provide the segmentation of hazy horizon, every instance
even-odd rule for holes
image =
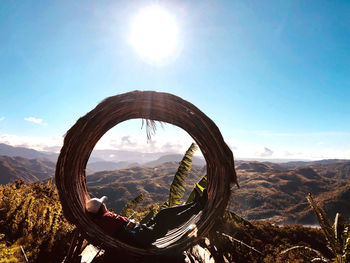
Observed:
[[[181,158],[184,154],[184,152],[167,151],[155,152],[144,152],[136,150],[129,150],[107,149],[94,149],[90,157],[89,162],[90,163],[103,161],[117,163],[126,161],[132,163],[137,163],[142,164],[157,160],[163,157],[167,157],[173,155],[177,155]],[[235,161],[246,161],[269,162],[276,163],[301,162],[309,162],[331,160],[342,160],[346,161],[350,159],[333,158],[329,159],[306,159],[290,158],[252,157],[240,157],[234,156]],[[53,154],[57,157],[60,152],[61,147],[54,147],[43,150],[40,149],[27,147],[26,145],[21,145],[15,146],[9,145],[15,147],[24,148],[34,150],[51,156],[50,160],[53,160],[52,156]],[[194,155],[194,158],[198,158],[197,162],[201,160],[205,163],[205,159],[199,150],[197,150]],[[123,154],[121,158],[120,154]],[[2,155],[0,152],[0,156]]]

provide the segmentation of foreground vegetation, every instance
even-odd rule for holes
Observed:
[[[28,258],[29,262],[61,262],[64,254],[68,248],[73,226],[68,223],[64,217],[57,191],[50,181],[45,184],[37,183],[27,184],[23,181],[16,181],[14,184],[0,185],[0,232],[2,239],[0,241],[3,248],[0,253],[0,262],[17,262],[24,259],[24,253]],[[24,252],[21,251],[21,245]]]
[[[23,254],[19,248],[22,246],[30,262],[62,262],[71,240],[73,227],[65,220],[55,187],[51,183],[41,184],[25,184],[22,180],[0,187],[0,262],[18,262],[23,261]],[[317,250],[326,259],[331,259],[335,257],[334,253],[328,248],[327,241],[320,228],[312,228],[299,225],[291,225],[279,226],[263,221],[255,221],[249,222],[231,213],[227,213],[219,222],[209,238],[210,242],[207,246],[214,258],[220,263],[224,256],[229,262],[310,262],[310,258],[318,257]],[[127,213],[136,212],[135,217],[139,218],[144,217],[153,206],[146,208],[139,204],[135,211],[129,205]],[[293,247],[295,250],[285,251]],[[344,261],[336,262],[347,262],[344,256]],[[306,251],[305,246],[310,249]],[[309,250],[309,254],[304,252]]]
[[[247,221],[233,213],[228,211],[217,222],[209,235],[200,245],[209,251],[216,262],[281,262],[331,262],[344,263],[350,261],[350,225],[337,215],[333,226],[324,212],[309,195],[308,199],[315,212],[322,229],[318,228],[303,227],[302,225],[289,225],[279,226],[263,221]],[[64,217],[56,188],[51,182],[27,184],[23,181],[15,181],[14,183],[0,186],[0,262],[23,262],[27,256],[29,262],[62,262],[68,249],[71,240],[74,227],[68,223]],[[190,173],[192,156],[196,148],[193,143],[186,153],[182,161],[170,187],[168,200],[145,206],[140,205],[145,198],[142,193],[124,207],[121,213],[127,216],[133,216],[137,221],[145,222],[163,207],[175,206],[187,200],[183,200],[186,180]],[[202,192],[206,184],[206,177],[203,177],[195,186],[187,201],[192,201],[195,191]]]

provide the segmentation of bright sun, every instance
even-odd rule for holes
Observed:
[[[139,54],[149,60],[157,62],[157,61],[161,61],[173,55],[177,49],[178,43],[178,31],[176,23],[173,17],[166,11],[158,6],[152,6],[141,10],[135,17],[131,25],[130,42]]]

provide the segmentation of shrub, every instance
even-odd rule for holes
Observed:
[[[0,185],[0,233],[5,234],[7,241],[14,246],[23,246],[30,262],[61,262],[70,240],[70,235],[73,229],[72,225],[68,223],[64,217],[56,188],[50,181],[46,183],[37,183],[27,184],[23,181],[16,181],[12,184]]]

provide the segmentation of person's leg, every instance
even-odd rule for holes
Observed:
[[[192,215],[199,212],[204,206],[207,201],[208,198],[206,188],[203,193],[202,197],[198,196],[199,197],[196,197],[195,201],[188,204],[173,207],[165,208],[159,211],[147,224],[147,226],[151,226],[155,224],[159,224],[164,221],[170,220],[171,221],[178,220],[178,215],[186,216],[187,214]]]
[[[126,230],[126,228],[124,227],[115,233],[113,236],[114,237],[121,241],[130,245],[144,248],[151,247],[153,242],[158,238],[160,234],[161,234],[165,235],[166,233],[155,232],[152,227],[147,227],[147,226],[143,224],[137,223],[134,228],[130,230]]]
[[[159,211],[147,224],[147,226],[151,226],[156,224],[158,225],[167,220],[175,217],[179,214],[187,210],[192,207],[195,203],[191,203],[174,207],[171,207],[165,208]]]
[[[133,241],[134,241],[136,245],[143,247],[150,247],[155,240],[161,236],[163,236],[167,233],[154,231],[153,227],[149,227],[144,224],[139,224],[139,222],[131,232],[133,237]]]
[[[147,224],[138,224],[133,230],[133,238],[134,242],[142,246],[150,245],[157,239],[161,237],[165,236],[169,229],[173,229],[183,224],[190,219],[193,215],[198,214],[205,204],[207,200],[207,195],[206,193],[200,198],[196,200],[198,201],[187,204],[169,208],[165,208],[158,212],[156,216],[151,219]]]
[[[155,220],[151,222],[147,225],[152,227],[155,233],[166,233],[168,230],[173,229],[183,224],[189,220],[192,216],[199,213],[202,208],[198,203],[191,203],[179,207],[175,207],[167,208],[162,210],[160,215],[159,216],[154,218]]]

